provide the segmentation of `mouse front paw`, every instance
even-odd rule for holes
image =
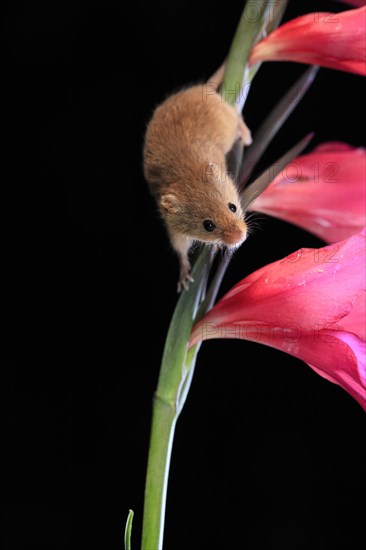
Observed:
[[[189,270],[181,270],[180,275],[180,277],[177,286],[177,292],[180,293],[183,289],[188,292],[189,288],[189,284],[190,282],[194,282],[194,280],[190,274]]]
[[[247,125],[245,123],[241,115],[239,115],[238,130],[239,138],[242,140],[243,144],[247,146],[252,144],[252,141],[251,132]]]

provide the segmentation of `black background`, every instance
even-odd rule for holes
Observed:
[[[178,266],[142,175],[141,151],[145,126],[155,105],[178,86],[208,78],[225,57],[242,10],[242,1],[221,4],[205,1],[135,3],[65,0],[49,2],[13,2],[3,5],[2,44],[2,188],[4,313],[2,387],[6,426],[3,439],[5,516],[2,530],[5,550],[86,548],[99,550],[123,548],[124,524],[129,508],[134,509],[133,548],[139,548],[152,397],[157,381],[165,336],[176,301]],[[165,545],[166,549],[305,549],[356,548],[365,521],[356,499],[365,493],[365,418],[361,408],[344,390],[320,378],[302,362],[272,349],[241,341],[211,341],[202,346],[190,395],[177,427],[168,494]],[[364,93],[360,76],[322,69],[309,93],[275,139],[263,163],[263,168],[311,130],[315,132],[313,145],[333,139],[362,146],[361,118]],[[222,292],[250,272],[301,247],[322,245],[318,239],[285,223],[260,216],[259,227],[234,258],[222,287]],[[246,122],[254,130],[285,90],[304,71],[304,66],[288,63],[264,64],[252,87],[245,109]],[[346,9],[336,2],[292,2],[285,19],[310,11]]]

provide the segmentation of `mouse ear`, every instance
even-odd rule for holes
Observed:
[[[177,213],[181,210],[178,198],[175,194],[169,193],[168,194],[164,194],[161,196],[160,203],[161,207],[167,211],[167,212],[172,213],[172,214]]]

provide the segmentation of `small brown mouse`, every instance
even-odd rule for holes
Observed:
[[[180,262],[180,275],[178,285],[178,293],[183,288],[187,290],[191,280],[188,252],[195,241],[233,248],[237,247],[246,239],[247,229],[237,189],[226,169],[225,157],[238,138],[246,145],[251,144],[251,135],[241,116],[234,107],[225,102],[211,84],[198,84],[187,88],[172,95],[156,108],[146,130],[144,146],[144,173],[151,190],[157,201],[162,217],[165,222],[172,246],[178,255]]]

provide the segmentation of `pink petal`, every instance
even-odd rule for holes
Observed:
[[[366,223],[366,156],[364,148],[354,148],[346,144],[334,142],[322,144],[309,154],[298,157],[280,173],[264,192],[253,202],[250,209],[279,218],[299,226],[311,232],[328,242],[337,242],[359,232]]]
[[[365,338],[365,309],[366,267],[365,244],[366,230],[338,244],[335,255],[332,247],[325,247],[319,250],[306,249],[284,259],[266,266],[247,277],[226,294],[202,320],[193,329],[190,346],[204,339],[218,338],[239,338],[255,341],[281,350],[303,360],[324,377],[340,385],[347,391],[366,409]]]
[[[308,329],[320,322],[324,326],[338,321],[349,313],[360,292],[365,288],[365,235],[362,233],[345,241],[319,249],[302,249],[284,259],[265,266],[247,277],[226,294],[208,315],[210,321],[221,323],[222,317],[227,322],[240,322],[243,318],[262,323],[282,324],[285,310],[287,323],[300,323],[302,327]]]
[[[283,331],[275,338],[268,341],[261,340],[261,343],[279,349],[304,361],[316,372],[325,379],[339,385],[349,393],[362,407],[366,412],[366,390],[365,357],[366,349],[365,342],[353,335],[330,330],[304,332],[299,326],[291,341],[291,335]]]
[[[336,14],[325,12],[310,13],[299,17],[286,23],[275,30],[267,37],[261,41],[253,48],[250,59],[250,65],[265,61],[292,61],[310,64],[315,64],[325,67],[366,75],[365,49],[365,6]]]
[[[365,291],[361,291],[356,297],[352,308],[347,316],[343,318],[339,325],[341,330],[345,332],[357,334],[363,341],[366,341],[366,330],[365,299]]]
[[[355,398],[366,412],[366,384],[365,363],[366,343],[354,335],[335,331],[325,331],[310,333],[299,333],[298,340],[290,345],[283,340],[277,339],[275,345],[269,344],[305,361],[312,369],[324,378],[339,385]]]
[[[350,151],[355,149],[350,145],[342,142],[331,141],[333,142],[326,142],[317,146],[318,147],[314,148],[313,152],[333,152],[331,153],[342,151]]]

